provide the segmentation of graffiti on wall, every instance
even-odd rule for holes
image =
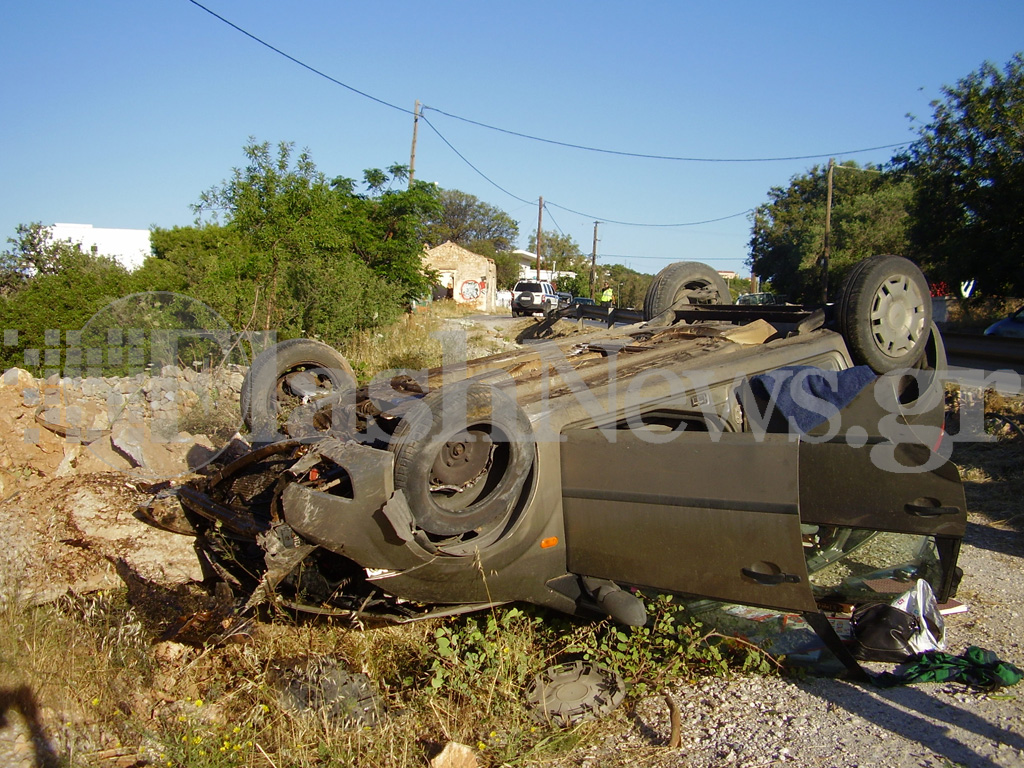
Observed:
[[[464,301],[474,301],[481,297],[486,290],[486,285],[483,281],[467,280],[461,284],[460,291],[460,295]]]

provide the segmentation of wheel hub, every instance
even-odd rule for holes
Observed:
[[[485,432],[475,430],[455,436],[457,438],[445,443],[438,453],[431,470],[431,490],[436,491],[446,491],[452,493],[459,493],[472,486],[484,474],[489,466],[494,444]]]
[[[876,293],[871,310],[872,337],[880,351],[890,357],[896,358],[907,353],[914,345],[924,332],[924,299],[915,283],[902,275],[883,282]]]

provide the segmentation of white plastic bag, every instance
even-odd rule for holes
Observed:
[[[914,588],[899,596],[892,605],[918,618],[919,629],[908,639],[911,649],[916,653],[934,650],[944,650],[946,646],[945,641],[944,620],[939,611],[936,598],[928,582],[923,579],[918,579]]]

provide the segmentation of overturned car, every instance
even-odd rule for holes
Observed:
[[[243,386],[242,413],[253,435],[253,447],[156,499],[148,516],[166,525],[168,504],[181,506],[174,529],[193,534],[205,566],[250,605],[267,600],[319,614],[410,620],[523,601],[572,614],[602,614],[635,626],[647,619],[636,588],[799,612],[825,637],[829,632],[822,606],[868,600],[880,584],[926,579],[941,601],[955,593],[966,512],[958,471],[943,455],[945,349],[932,322],[928,287],[918,268],[903,258],[882,255],[856,265],[833,306],[730,305],[728,289],[716,272],[701,264],[682,261],[661,271],[643,302],[646,321],[424,371],[393,372],[359,388],[345,358],[328,346],[308,340],[285,341],[257,357]]]

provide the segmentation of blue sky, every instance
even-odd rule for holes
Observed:
[[[931,99],[988,60],[1001,66],[1024,45],[1024,4],[1019,0],[963,2],[755,3],[625,2],[389,2],[204,0],[202,5],[298,60],[386,104],[359,95],[309,71],[247,37],[188,0],[56,0],[5,7],[0,62],[0,245],[23,223],[85,222],[100,227],[168,227],[193,223],[190,205],[244,162],[242,148],[250,136],[273,143],[286,140],[310,151],[318,168],[329,176],[361,177],[362,169],[409,162],[414,101],[430,107],[418,133],[416,177],[478,196],[519,220],[522,247],[537,223],[537,198],[547,202],[544,225],[572,236],[589,254],[595,220],[601,220],[597,258],[653,274],[671,261],[694,260],[745,273],[750,221],[742,213],[765,201],[768,190],[829,157],[884,163],[894,150],[849,151],[912,141],[916,133],[908,113],[927,123]],[[818,159],[759,162],[681,162],[603,154],[533,141],[457,121],[438,110],[527,135],[629,153],[727,160],[821,155]],[[698,226],[630,226],[612,221],[659,225],[729,218]]]

